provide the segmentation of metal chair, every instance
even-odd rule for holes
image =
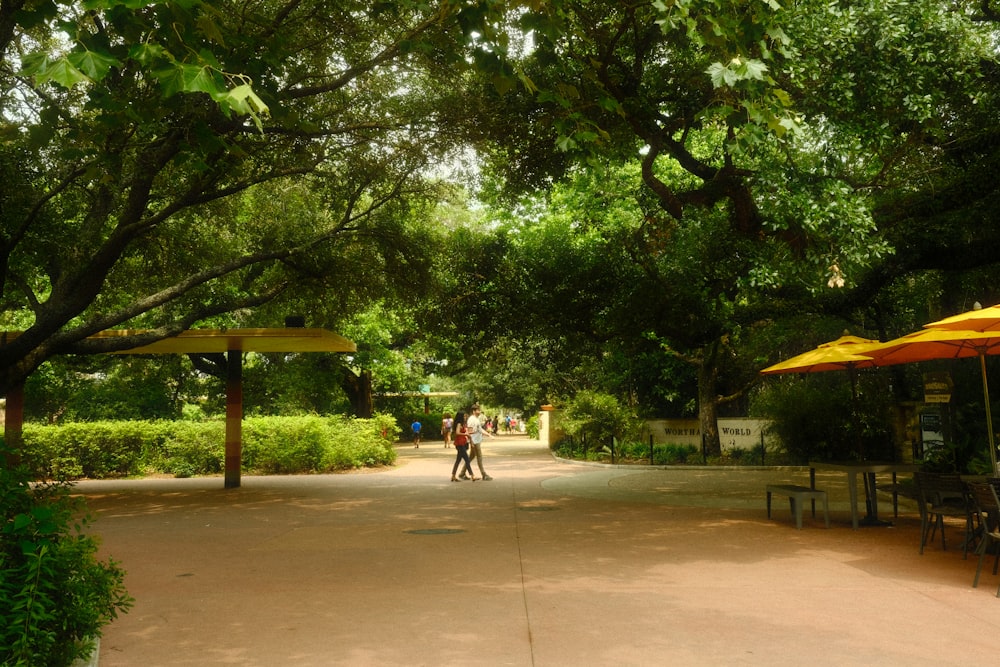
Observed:
[[[973,483],[969,485],[970,493],[979,513],[982,533],[980,542],[977,548],[979,558],[973,586],[977,588],[983,562],[987,552],[993,547],[1000,546],[1000,499],[994,486],[989,483]],[[998,549],[992,573],[996,575],[1000,564],[1000,551]],[[1000,586],[998,586],[996,597],[1000,597]]]
[[[965,538],[963,542],[963,559],[967,557],[969,546],[973,539],[973,519],[967,487],[958,474],[918,472],[913,475],[917,489],[917,500],[921,518],[921,538],[920,551],[921,555],[928,542],[933,541],[936,532],[940,529],[942,546],[942,550],[946,550],[944,517],[959,518],[965,521]]]

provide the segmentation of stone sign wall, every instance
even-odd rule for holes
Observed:
[[[769,421],[745,418],[721,418],[717,421],[722,448],[723,450],[736,449],[749,450],[759,446],[762,441],[762,433],[769,425]],[[648,420],[647,425],[655,443],[663,444],[692,445],[701,449],[701,433],[700,424],[697,419],[662,419],[660,420]],[[764,433],[764,445],[769,448],[777,446],[777,439]]]

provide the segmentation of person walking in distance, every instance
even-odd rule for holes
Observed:
[[[460,481],[456,476],[460,463],[464,463],[464,469],[462,473],[462,479],[468,479],[467,474],[471,477],[472,481],[476,481],[471,467],[468,450],[469,450],[469,435],[466,423],[466,418],[463,412],[458,412],[455,417],[453,423],[454,446],[456,450],[456,457],[452,472],[451,481],[454,482]]]
[[[411,429],[413,434],[413,442],[415,448],[419,448],[422,425],[419,420],[415,419],[411,425]]]
[[[493,478],[487,474],[484,469],[482,459],[482,449],[483,435],[485,434],[492,438],[492,434],[487,432],[483,427],[480,418],[480,405],[474,404],[471,410],[471,414],[468,418],[467,422],[467,426],[470,437],[470,458],[475,459],[484,481],[489,481]]]
[[[444,441],[444,446],[445,448],[449,447],[451,442],[452,426],[453,421],[450,412],[446,412],[443,414],[442,425],[442,434]]]

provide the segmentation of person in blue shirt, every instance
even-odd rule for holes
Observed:
[[[413,434],[413,440],[415,448],[419,448],[422,425],[420,421],[415,419],[411,426]]]

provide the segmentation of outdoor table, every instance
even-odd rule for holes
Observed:
[[[810,487],[815,489],[815,470],[828,470],[845,472],[847,476],[853,529],[858,529],[860,522],[864,525],[889,525],[878,519],[878,512],[876,490],[876,473],[891,473],[895,486],[897,473],[904,472],[914,473],[921,467],[917,464],[869,461],[831,462],[810,461],[809,465],[810,469]],[[859,522],[857,506],[858,493],[857,488],[857,476],[860,472],[864,476],[867,507],[866,515],[863,521]]]

